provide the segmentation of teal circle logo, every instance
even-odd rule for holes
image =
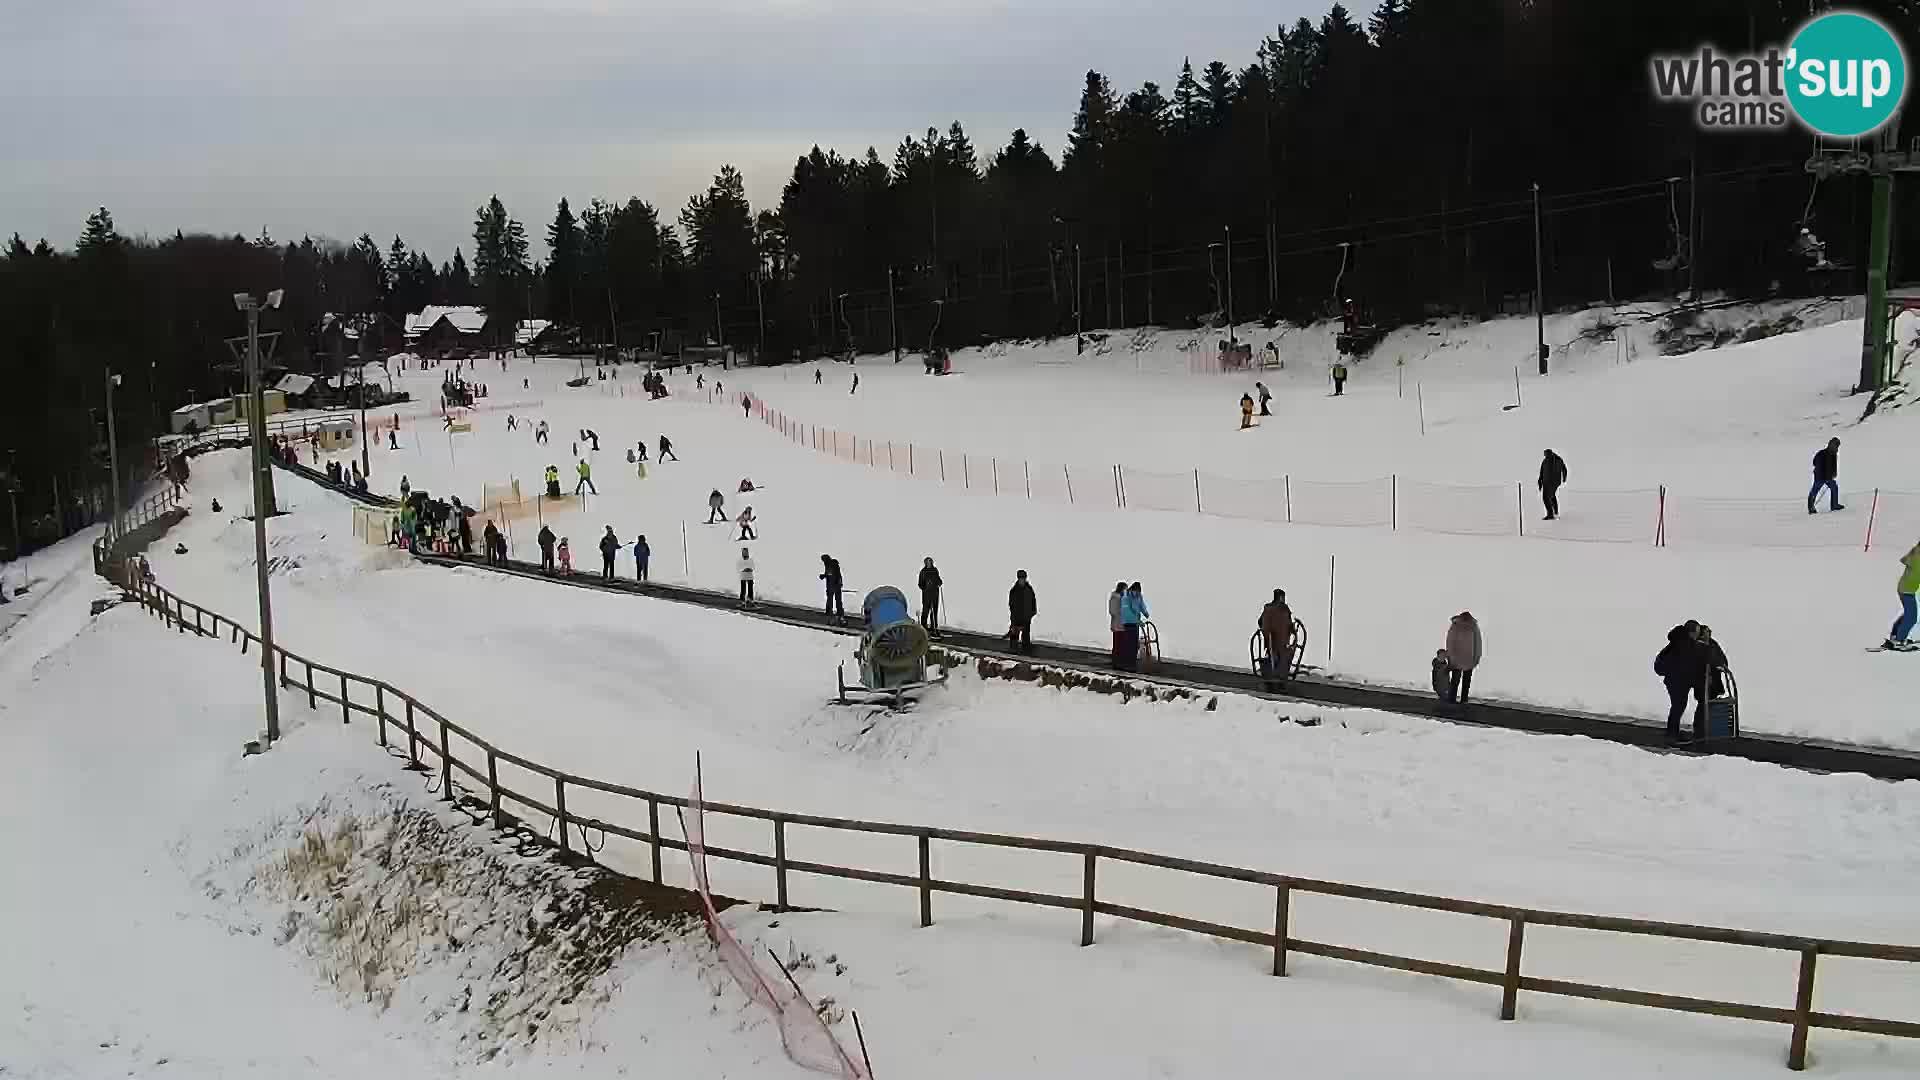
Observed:
[[[1873,17],[1853,12],[1833,12],[1814,18],[1802,26],[1790,43],[1787,95],[1790,106],[1803,123],[1818,133],[1836,137],[1852,137],[1870,134],[1886,123],[1899,107],[1906,89],[1907,61],[1898,40],[1885,25]]]

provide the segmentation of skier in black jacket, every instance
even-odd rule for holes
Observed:
[[[1812,460],[1813,482],[1808,494],[1807,509],[1809,514],[1816,513],[1816,498],[1823,488],[1828,491],[1831,511],[1838,511],[1845,508],[1840,502],[1837,481],[1839,438],[1832,438],[1825,447],[1814,455]]]
[[[541,569],[547,573],[553,573],[555,569],[555,555],[554,551],[557,538],[550,527],[543,525],[537,535],[537,541],[541,554]]]
[[[932,631],[938,629],[939,606],[942,583],[941,576],[931,557],[926,557],[917,579],[922,602],[920,621],[927,630]]]
[[[1025,570],[1018,570],[1016,580],[1009,593],[1010,628],[1008,635],[1010,647],[1016,651],[1028,654],[1032,654],[1031,623],[1037,612],[1037,600]]]
[[[1551,449],[1546,449],[1540,465],[1537,482],[1542,494],[1546,520],[1555,520],[1560,510],[1556,491],[1568,480],[1568,469],[1564,460]]]
[[[843,581],[841,567],[838,560],[827,554],[821,554],[823,572],[820,577],[824,584],[825,594],[825,613],[841,617],[845,616],[842,594],[843,590]]]
[[[607,525],[599,544],[603,564],[602,571],[603,580],[611,581],[614,577],[614,569],[615,557],[622,546],[618,540],[611,526]]]

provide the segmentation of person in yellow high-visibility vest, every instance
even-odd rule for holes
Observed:
[[[583,489],[597,495],[597,489],[594,485],[591,478],[591,467],[585,459],[580,459],[576,467],[578,478],[575,494],[580,494]]]

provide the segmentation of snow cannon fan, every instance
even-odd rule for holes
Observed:
[[[929,639],[925,629],[911,617],[905,595],[897,587],[885,586],[870,591],[863,603],[864,632],[858,650],[861,682],[865,688],[875,690],[897,689],[926,682]]]

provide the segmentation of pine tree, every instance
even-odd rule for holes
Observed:
[[[546,239],[550,252],[545,272],[546,292],[546,313],[549,318],[563,318],[570,323],[575,322],[574,299],[580,281],[581,231],[567,201],[564,197],[558,203],[555,217],[548,229]]]
[[[1086,72],[1085,84],[1073,124],[1063,162],[1063,168],[1098,172],[1102,153],[1111,134],[1112,118],[1116,108],[1115,96],[1106,77],[1095,70]]]
[[[1206,126],[1208,122],[1207,102],[1195,77],[1189,57],[1183,62],[1173,95],[1174,118],[1181,129],[1188,131]]]
[[[96,212],[88,216],[82,233],[76,245],[76,252],[83,256],[96,256],[124,251],[125,239],[117,232],[112,215],[106,207],[100,207]]]
[[[474,284],[468,265],[460,248],[457,246],[452,261],[442,269],[446,302],[457,305],[470,304],[473,299]]]
[[[31,252],[17,231],[12,234],[7,253],[9,260],[18,260],[30,257]]]
[[[1235,86],[1233,72],[1222,62],[1216,59],[1208,64],[1202,75],[1203,91],[1206,99],[1209,124],[1217,126],[1225,123],[1234,97]]]
[[[702,295],[724,294],[722,303],[735,298],[757,264],[754,248],[753,220],[741,173],[731,164],[723,166],[706,193],[691,198],[679,218],[687,234],[687,255]]]
[[[1368,29],[1374,43],[1381,47],[1403,43],[1407,38],[1411,14],[1408,0],[1383,0],[1369,19]]]

